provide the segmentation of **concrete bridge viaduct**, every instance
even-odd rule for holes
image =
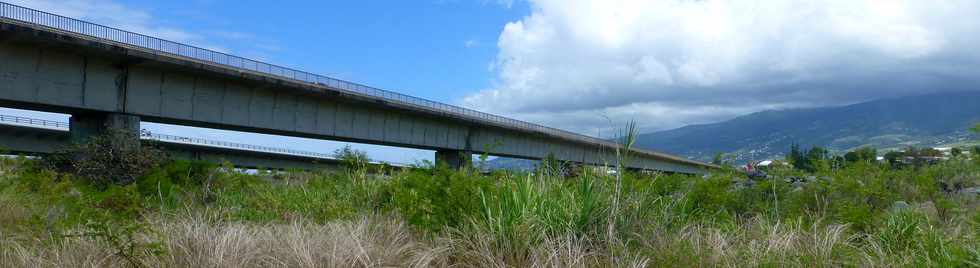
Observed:
[[[70,136],[73,141],[82,141],[109,128],[137,131],[143,121],[301,137],[434,150],[438,161],[454,166],[466,165],[474,153],[529,159],[541,159],[550,154],[561,160],[593,165],[616,164],[615,150],[620,147],[613,142],[392,92],[112,28],[0,2],[0,106],[70,114]],[[714,166],[680,157],[652,151],[633,149],[629,168],[685,173],[703,173]]]
[[[227,162],[238,168],[265,170],[342,170],[342,162],[331,155],[304,151],[196,138],[149,133],[141,133],[141,140],[164,151],[172,158],[208,162],[219,164]],[[0,154],[17,154],[43,156],[58,151],[72,144],[68,129],[68,123],[0,114]],[[398,164],[384,164],[388,167],[400,169],[408,166]],[[372,163],[369,165],[381,165],[381,163]]]

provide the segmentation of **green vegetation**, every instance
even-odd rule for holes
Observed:
[[[587,168],[573,174],[541,170],[529,173],[496,172],[484,176],[473,170],[454,171],[431,166],[395,172],[389,175],[364,172],[367,167],[350,160],[345,172],[242,173],[229,166],[167,160],[140,173],[136,180],[95,179],[88,173],[53,168],[44,161],[19,158],[0,158],[0,262],[12,266],[99,266],[230,267],[280,266],[301,267],[338,266],[557,266],[561,267],[652,266],[656,267],[691,266],[904,266],[963,267],[980,265],[980,198],[963,190],[980,186],[980,165],[963,156],[931,165],[893,167],[875,162],[868,149],[858,150],[839,165],[832,165],[833,157],[819,150],[795,150],[788,166],[769,169],[770,179],[751,181],[732,168],[703,176],[632,173],[622,170],[611,176],[601,169]],[[557,169],[564,166],[551,159],[539,169]],[[618,161],[630,161],[624,153]]]
[[[832,159],[828,150],[824,149],[825,148],[815,146],[808,150],[801,150],[798,144],[792,145],[789,153],[786,157],[787,162],[797,169],[811,173],[821,171],[829,170]]]
[[[149,144],[140,144],[138,133],[134,133],[118,130],[110,129],[107,134],[94,137],[88,142],[80,144],[74,144],[45,158],[44,164],[48,169],[64,173],[72,173],[78,178],[86,181],[100,188],[105,188],[112,184],[123,185],[135,182],[139,177],[162,164],[166,156],[162,151]]]
[[[371,161],[366,152],[355,150],[349,145],[346,145],[334,152],[334,158],[340,160],[343,165],[348,176],[355,178],[363,178],[367,175],[367,171]]]
[[[849,152],[844,155],[844,159],[849,163],[862,162],[872,162],[876,161],[877,156],[877,152],[875,148],[871,147],[863,147],[856,150]]]

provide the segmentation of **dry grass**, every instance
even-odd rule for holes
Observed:
[[[478,233],[465,234],[457,233],[451,238],[442,238],[443,244],[450,246],[450,253],[454,264],[469,267],[599,267],[603,261],[603,257],[592,242],[587,239],[566,235],[558,237],[545,237],[540,245],[529,250],[516,250],[500,245],[493,237],[480,232]]]
[[[675,232],[643,235],[637,234],[639,247],[623,247],[572,235],[545,236],[541,243],[525,251],[517,251],[504,247],[485,232],[446,231],[432,237],[413,231],[397,217],[369,216],[320,224],[299,221],[277,224],[229,223],[201,214],[150,221],[168,252],[157,257],[146,257],[141,261],[149,267],[497,267],[765,267],[915,266],[915,261],[929,256],[903,256],[890,252],[877,241],[848,235],[848,226],[816,223],[809,225],[779,223],[757,218],[742,223],[734,231],[700,225],[686,226]],[[127,261],[113,255],[112,250],[101,242],[83,238],[52,240],[25,239],[0,233],[0,262],[7,267],[128,267]],[[971,230],[954,231],[949,235],[961,235]]]
[[[200,216],[163,224],[161,232],[166,234],[169,254],[163,262],[168,266],[203,267],[368,267],[391,266],[427,266],[436,261],[438,251],[416,241],[402,222],[388,218],[362,218],[355,220],[334,222],[322,225],[309,224],[299,221],[288,224],[211,224]]]
[[[156,222],[153,226],[163,240],[167,253],[157,257],[149,257],[142,262],[150,267],[412,267],[445,266],[445,252],[442,248],[417,241],[402,221],[386,217],[368,217],[319,225],[299,221],[288,224],[262,224],[216,223],[204,215]],[[0,247],[0,263],[13,267],[124,267],[128,265],[124,260],[114,257],[111,250],[101,243],[88,239],[65,239],[51,244],[7,238]]]
[[[655,234],[643,242],[644,248],[648,249],[653,258],[650,266],[667,267],[691,266],[710,267],[755,267],[764,266],[795,267],[831,267],[862,264],[841,262],[840,248],[854,248],[853,238],[847,236],[847,227],[843,225],[825,225],[817,223],[807,226],[796,224],[773,223],[763,219],[756,218],[742,224],[737,229],[727,230],[701,225],[692,225],[683,227],[680,232]]]

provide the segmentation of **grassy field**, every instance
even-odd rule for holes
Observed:
[[[706,176],[696,176],[628,173],[620,178],[583,171],[572,177],[550,176],[556,172],[477,174],[473,172],[430,168],[399,172],[383,177],[360,172],[320,173],[296,172],[248,175],[227,167],[175,161],[153,169],[131,185],[94,185],[71,174],[49,171],[36,160],[4,158],[0,162],[0,264],[16,267],[354,267],[397,266],[528,267],[670,267],[713,266],[740,267],[887,266],[980,267],[980,198],[956,189],[980,186],[980,164],[962,159],[919,168],[893,169],[883,165],[863,163],[807,175],[790,169],[771,171],[775,178],[751,183],[735,171],[722,171]],[[804,182],[789,182],[790,177],[809,178]]]

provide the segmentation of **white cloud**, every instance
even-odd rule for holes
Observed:
[[[649,131],[694,123],[714,121],[765,109],[844,104],[880,97],[948,90],[970,89],[980,78],[980,54],[973,48],[980,39],[980,2],[963,0],[931,1],[885,1],[863,0],[820,1],[786,1],[578,0],[529,0],[532,10],[526,18],[506,24],[498,40],[499,53],[492,69],[498,74],[493,87],[465,97],[463,104],[480,110],[507,115],[590,134],[609,126],[607,115],[616,125],[633,118]]]

